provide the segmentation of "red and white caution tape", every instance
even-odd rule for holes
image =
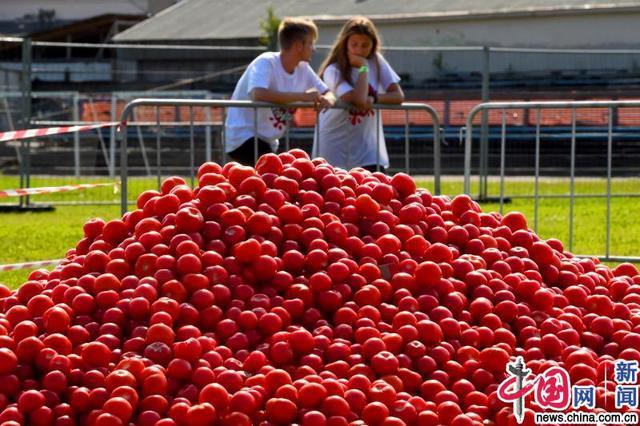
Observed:
[[[87,125],[79,125],[60,127],[38,128],[31,129],[0,132],[0,142],[33,138],[37,137],[70,133],[80,132],[117,125],[120,123],[114,122],[107,122],[105,123]]]
[[[51,193],[75,191],[98,187],[113,186],[117,193],[118,183],[111,182],[109,183],[103,183],[85,184],[71,185],[52,187],[25,188],[5,190],[0,190],[0,198],[14,197],[30,195],[34,195]]]
[[[54,260],[50,260],[32,262],[16,263],[12,264],[0,265],[0,271],[8,271],[30,269],[36,269],[44,267],[56,266],[63,262],[66,259],[58,259]]]

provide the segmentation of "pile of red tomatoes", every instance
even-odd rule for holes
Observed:
[[[640,360],[640,276],[634,265],[624,264],[612,269],[593,260],[572,257],[558,240],[542,240],[529,229],[522,213],[485,213],[467,196],[434,196],[403,173],[389,176],[357,169],[347,172],[295,150],[261,157],[255,169],[239,165],[206,163],[200,167],[196,189],[177,176],[164,180],[160,191],[146,191],[139,196],[136,209],[113,221],[91,220],[84,225],[84,238],[68,252],[64,263],[53,271],[37,270],[15,292],[0,286],[0,423],[7,425],[249,425],[448,425],[515,424],[512,406],[497,399],[497,387],[507,376],[505,364],[521,355],[534,374],[556,365],[568,370],[572,383],[597,385],[597,409],[613,411],[613,388],[605,383],[616,359]],[[531,423],[535,402],[527,398],[525,421]]]

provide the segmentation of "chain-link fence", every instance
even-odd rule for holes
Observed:
[[[4,88],[0,101],[0,131],[76,123],[115,122],[125,102],[137,97],[229,98],[236,82],[248,63],[265,49],[259,46],[155,45],[63,43],[14,38],[0,38],[0,86]],[[442,120],[441,174],[459,177],[459,185],[450,187],[452,192],[461,192],[464,157],[462,135],[468,111],[479,103],[491,100],[509,101],[640,98],[640,50],[515,49],[477,46],[431,47],[383,46],[382,52],[401,77],[408,101],[425,102],[433,106]],[[51,136],[31,141],[0,144],[0,166],[3,189],[40,184],[60,185],[115,178],[117,158],[116,126],[77,135]],[[428,117],[404,116],[402,111],[382,111],[392,171],[403,170],[409,161],[412,172],[423,175],[433,175],[433,152],[425,148],[423,141],[433,136]],[[155,117],[147,116],[138,121],[148,123],[129,127],[132,175],[153,175],[157,155]],[[519,123],[517,137],[522,142],[508,147],[507,176],[528,173],[534,148],[535,127],[530,115],[508,117],[509,123]],[[545,111],[542,118],[545,131],[557,139],[553,151],[541,153],[541,161],[561,174],[567,167],[560,159],[570,155],[566,135],[571,124],[565,115]],[[500,136],[500,117],[489,113],[476,129],[479,139],[487,142],[478,145],[480,176],[486,176],[497,167],[496,144]],[[212,111],[211,125],[196,127],[196,144],[202,144],[200,157],[221,161],[222,112]],[[313,114],[299,110],[291,124],[290,139],[298,145],[310,151],[314,123]],[[189,137],[179,127],[163,129],[162,158],[181,158],[180,144]],[[598,157],[597,151],[576,152],[577,175],[602,174],[593,163]],[[635,140],[620,140],[620,144],[627,144],[618,170],[633,176]],[[184,121],[186,112],[163,110],[161,121]],[[311,65],[316,69],[327,54],[330,46],[318,46]],[[409,123],[411,157],[404,158],[404,122]],[[80,192],[37,199],[72,202]],[[164,174],[181,172],[168,161],[161,166]],[[624,115],[615,115],[620,126],[634,127]],[[21,160],[20,152],[28,147],[32,156],[29,163]],[[114,197],[97,195],[96,202],[106,202]],[[30,168],[30,176],[20,172],[20,166]],[[599,117],[583,118],[591,123]],[[98,194],[97,189],[83,195]]]

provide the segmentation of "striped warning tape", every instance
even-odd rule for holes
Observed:
[[[28,269],[35,269],[39,268],[52,266],[56,266],[63,262],[66,259],[58,259],[54,260],[51,260],[19,263],[0,265],[0,271],[8,271]]]
[[[0,133],[0,142],[33,138],[36,137],[53,135],[86,131],[120,124],[116,122],[106,122],[104,123],[85,125],[79,125],[60,127],[39,128],[1,132]]]
[[[29,195],[45,194],[49,193],[66,192],[98,187],[113,186],[116,193],[118,189],[118,182],[110,182],[108,183],[81,184],[75,185],[71,185],[52,187],[25,188],[5,190],[0,190],[0,198],[15,197]]]

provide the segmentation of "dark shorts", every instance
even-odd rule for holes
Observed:
[[[255,166],[255,149],[254,138],[250,138],[245,141],[238,148],[226,154],[233,160],[241,164],[251,166]],[[258,157],[264,154],[273,152],[269,143],[258,138]]]
[[[380,166],[378,171],[377,165],[373,164],[375,165],[370,165],[362,166],[364,169],[369,171],[373,173],[374,172],[379,171],[384,174],[386,173],[386,170],[384,166]]]

